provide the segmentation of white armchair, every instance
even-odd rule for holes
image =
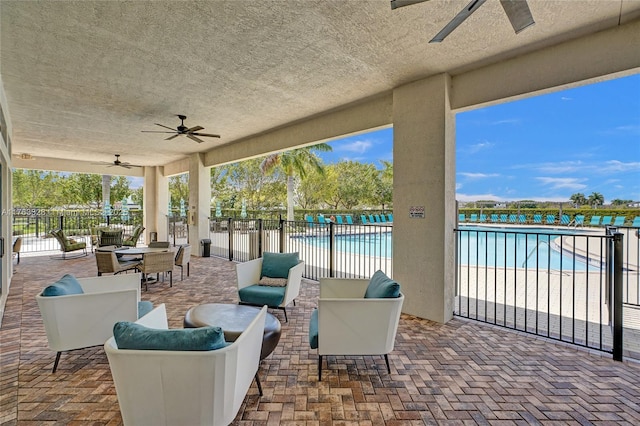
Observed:
[[[309,334],[311,349],[318,349],[318,378],[322,380],[322,355],[384,355],[387,371],[391,372],[387,353],[393,352],[404,296],[401,292],[398,297],[380,298],[363,298],[370,281],[366,279],[346,279],[322,278],[319,283],[320,293],[317,310],[312,313]]]
[[[295,307],[295,299],[299,295],[302,277],[305,268],[304,261],[297,261],[297,253],[282,254],[265,252],[262,258],[255,259],[247,262],[237,264],[236,267],[238,288],[240,303],[261,306],[266,305],[271,308],[275,308],[283,310],[285,317],[285,321],[288,321],[286,306],[293,302]],[[263,277],[263,262],[279,255],[295,257],[294,266],[287,268],[288,274],[280,274],[286,276],[286,278],[282,278],[284,286],[280,287],[260,284]]]
[[[234,420],[255,376],[261,396],[262,392],[257,375],[267,308],[263,308],[239,338],[224,348],[208,351],[189,351],[118,349],[115,338],[111,338],[104,344],[115,385],[124,425],[228,425]],[[136,322],[148,328],[168,329],[166,313],[163,303]]]
[[[140,285],[141,277],[139,273],[116,275],[76,279],[82,289],[83,294],[74,294],[54,296],[45,296],[38,294],[36,298],[42,317],[50,348],[57,353],[53,368],[54,374],[57,368],[62,351],[66,351],[101,345],[111,336],[114,324],[119,321],[135,321],[138,316],[138,303],[140,299]]]

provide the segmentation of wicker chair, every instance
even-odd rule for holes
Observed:
[[[115,252],[106,252],[96,251],[95,254],[98,272],[98,276],[102,276],[103,273],[110,273],[117,274],[121,272],[132,270],[136,270],[140,264],[140,260],[119,260]]]
[[[98,230],[98,246],[101,247],[108,246],[112,246],[121,247],[123,244],[123,237],[124,229],[120,229],[116,230]]]
[[[189,278],[190,272],[190,264],[191,246],[187,244],[188,245],[183,245],[179,248],[175,258],[175,265],[180,267],[181,271],[181,282],[183,279],[183,271],[185,264],[187,268],[187,275]]]
[[[62,259],[67,259],[67,253],[75,251],[81,250],[84,252],[81,254],[77,254],[80,256],[87,256],[86,243],[80,241],[76,241],[67,237],[61,229],[57,229],[50,232],[51,235],[55,237],[58,242],[59,242],[62,253]]]
[[[168,248],[170,247],[170,243],[167,241],[151,241],[148,245],[149,248]]]
[[[131,235],[124,239],[122,243],[123,246],[132,247],[136,247],[138,241],[141,235],[145,228],[141,225],[137,225],[134,229]]]
[[[170,251],[165,252],[159,252],[145,253],[142,262],[137,268],[143,273],[143,280],[145,284],[145,290],[148,290],[148,285],[147,274],[151,274],[153,273],[157,274],[156,280],[159,280],[159,273],[168,273],[170,278],[170,287],[172,287],[172,274],[174,263],[174,254]]]

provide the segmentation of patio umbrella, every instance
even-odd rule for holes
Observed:
[[[185,203],[183,199],[181,199],[180,202],[180,215],[181,217],[185,217],[186,216],[185,207]]]
[[[121,203],[122,203],[121,210],[121,220],[124,221],[128,221],[129,217],[129,211],[128,204],[126,199],[123,199]]]
[[[219,200],[216,204],[216,208],[215,215],[217,217],[221,217],[221,206]]]
[[[246,202],[243,198],[242,203],[241,214],[240,214],[243,219],[247,217],[246,206]]]
[[[103,216],[106,217],[111,216],[112,212],[111,206],[108,202],[104,204],[103,211]]]
[[[168,216],[171,217],[172,215],[172,206],[171,202],[169,202],[168,207]]]

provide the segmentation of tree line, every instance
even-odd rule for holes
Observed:
[[[326,143],[309,147],[296,149],[263,157],[211,168],[211,208],[239,210],[243,204],[249,210],[285,210],[290,205],[304,209],[352,210],[369,208],[390,209],[392,200],[393,164],[387,161],[380,161],[379,168],[375,164],[352,161],[342,161],[332,164],[324,164],[317,152],[332,150]],[[13,169],[13,203],[15,207],[30,208],[102,208],[102,176],[94,174],[64,173],[48,171]],[[131,188],[129,180],[124,176],[114,176],[111,180],[110,205],[129,197],[134,203],[143,205],[142,188]],[[188,202],[188,173],[169,178],[170,205],[176,210],[180,205],[180,201]]]

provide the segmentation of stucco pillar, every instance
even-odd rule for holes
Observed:
[[[197,256],[200,255],[200,240],[206,238],[210,238],[209,231],[209,223],[211,196],[210,169],[203,164],[204,155],[196,153],[189,156],[189,203],[188,208],[189,234],[189,241],[192,246],[192,254]]]
[[[164,176],[162,167],[158,166],[156,167],[144,167],[144,174],[143,199],[143,225],[145,228],[145,243],[151,242],[150,232],[157,232],[159,241],[168,241],[168,224],[167,220],[169,199],[168,178]]]
[[[452,319],[453,306],[455,267],[454,255],[455,197],[455,127],[454,116],[450,108],[450,76],[442,74],[401,86],[393,91],[393,105],[394,143],[393,149],[394,165],[393,202],[394,207],[393,270],[394,277],[400,284],[405,297],[403,312],[442,323]]]

